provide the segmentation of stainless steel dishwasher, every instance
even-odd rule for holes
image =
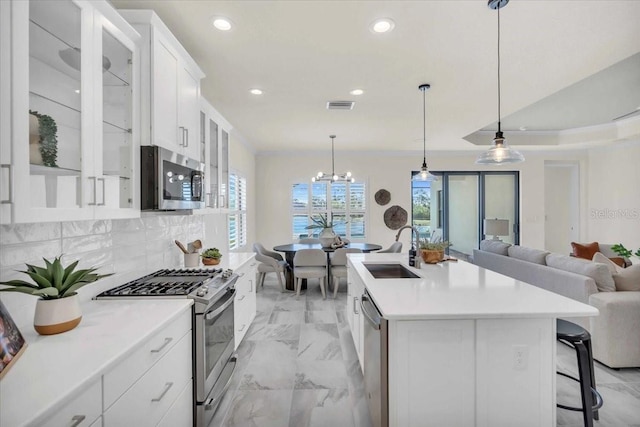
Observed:
[[[360,301],[362,314],[364,315],[364,346],[363,351],[365,392],[372,421],[374,427],[388,427],[389,423],[388,386],[388,321],[384,319],[370,297],[366,289]]]

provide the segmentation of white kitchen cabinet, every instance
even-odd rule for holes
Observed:
[[[53,221],[104,218],[122,218],[139,216],[135,166],[138,162],[139,126],[139,34],[105,1],[62,0],[58,1],[14,1],[2,1],[2,41],[0,45],[2,79],[0,98],[2,117],[0,160],[2,175],[0,190],[0,223]]]
[[[200,81],[205,75],[181,44],[152,10],[119,10],[122,15],[142,36],[142,74],[141,89],[142,103],[141,108],[143,133],[141,137],[142,145],[157,145],[199,161],[203,161],[200,150]]]
[[[193,390],[192,381],[189,382],[182,390],[180,394],[167,413],[156,427],[193,427],[193,407],[192,398]]]
[[[229,153],[229,137],[232,127],[209,102],[201,97],[200,124],[201,130],[205,131],[202,141],[204,146],[202,150],[205,155],[203,159],[206,167],[205,174],[206,202],[207,210],[214,209],[218,212],[226,212],[228,208]]]
[[[191,354],[192,344],[191,331],[187,331],[174,346],[121,396],[115,402],[111,407],[104,412],[104,427],[118,427],[127,425],[138,426],[156,426],[182,394],[184,387],[192,381],[192,367]],[[192,423],[188,418],[186,421]]]
[[[362,294],[364,293],[364,284],[357,274],[352,274],[353,270],[348,262],[347,266],[348,270],[347,293],[347,318],[350,326],[356,352],[362,369],[364,365],[364,318],[361,312],[360,302]]]
[[[60,426],[91,427],[100,425],[100,418],[102,411],[102,404],[101,381],[95,381],[91,386],[66,404],[52,416],[44,422],[43,426],[47,426],[56,427]]]
[[[236,294],[234,304],[235,345],[235,349],[237,349],[254,319],[256,314],[256,281],[257,261],[253,258],[235,271],[239,278],[235,285],[236,289]]]

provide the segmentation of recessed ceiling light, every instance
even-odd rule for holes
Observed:
[[[391,31],[396,26],[393,20],[389,18],[382,18],[373,22],[370,26],[370,30],[375,33],[385,33]]]
[[[361,95],[365,92],[361,89],[355,89],[349,92],[351,93],[349,94],[359,96],[357,95]]]
[[[79,94],[80,92],[79,88],[78,90],[77,88],[75,91],[76,94]]]
[[[520,126],[519,129],[521,131],[526,131],[527,129],[527,127],[525,126]]]
[[[251,89],[250,88],[250,93],[254,95],[262,95],[263,93],[263,91],[259,89],[255,88]]]
[[[232,27],[231,21],[227,18],[223,17],[213,17],[212,23],[215,28],[221,31],[227,31],[231,29]]]

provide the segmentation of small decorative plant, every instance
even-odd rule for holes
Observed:
[[[333,220],[328,220],[328,214],[319,214],[310,217],[313,223],[313,224],[306,226],[305,229],[317,229],[332,228],[336,225],[342,224],[347,222],[333,222]]]
[[[57,167],[57,125],[54,119],[48,115],[39,113],[35,111],[30,110],[29,113],[37,117],[39,122],[40,148],[40,152],[42,157],[43,165],[50,167]]]
[[[202,261],[204,265],[216,265],[220,262],[220,258],[223,257],[218,248],[211,248],[207,249],[201,253]]]
[[[612,246],[611,249],[614,252],[624,258],[628,258],[632,256],[640,257],[640,248],[633,252],[624,247],[621,243]]]
[[[85,269],[76,270],[79,261],[74,262],[65,268],[60,261],[60,257],[56,257],[53,262],[43,258],[46,267],[40,267],[27,264],[27,271],[19,271],[26,274],[33,280],[33,283],[18,279],[0,283],[9,287],[0,289],[0,292],[19,292],[40,297],[45,300],[59,299],[73,296],[77,294],[77,290],[86,285],[105,277],[111,276],[112,274],[101,275],[94,273],[97,269],[96,267]]]
[[[420,249],[424,250],[439,251],[444,251],[444,250],[452,245],[450,242],[446,241],[437,242],[433,242],[433,243],[426,240],[420,243]]]

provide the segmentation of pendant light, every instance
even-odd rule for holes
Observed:
[[[498,86],[498,129],[493,140],[493,145],[489,150],[481,154],[474,163],[478,164],[497,165],[519,163],[524,161],[524,156],[518,151],[509,147],[504,138],[501,128],[501,108],[500,73],[500,14],[499,9],[505,6],[509,0],[488,0],[488,7],[497,11],[498,19],[498,36],[497,40],[498,50],[497,60],[498,68],[497,78]]]
[[[344,182],[355,182],[355,180],[352,176],[351,172],[348,172],[340,174],[335,173],[334,142],[336,135],[330,135],[332,147],[332,170],[331,174],[327,174],[323,172],[319,172],[316,176],[311,178],[312,182],[320,182],[324,181],[337,182],[341,181]]]
[[[426,161],[426,91],[430,88],[430,84],[424,84],[418,85],[423,94],[423,162],[419,172],[413,176],[413,180],[425,181],[436,180],[438,179],[429,173]]]

